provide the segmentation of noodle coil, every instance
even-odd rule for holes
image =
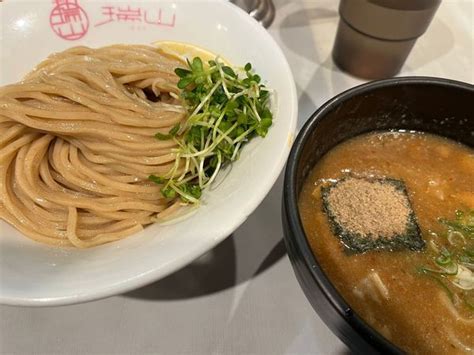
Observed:
[[[186,111],[178,98],[177,78],[174,69],[183,65],[182,61],[154,47],[137,45],[114,45],[96,49],[77,47],[52,55],[40,64],[20,82],[0,88],[0,218],[9,223],[33,240],[51,245],[85,248],[103,244],[129,236],[156,220],[160,214],[173,212],[179,202],[164,198],[160,192],[160,186],[147,180],[150,174],[166,174],[176,163],[174,140],[160,141],[154,138],[155,132],[167,133],[172,127],[186,118]]]

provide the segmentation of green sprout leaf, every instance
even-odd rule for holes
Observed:
[[[159,140],[168,140],[173,138],[178,132],[180,128],[180,124],[179,121],[176,125],[171,128],[168,134],[165,134],[158,132],[155,134],[155,138]]]
[[[228,66],[223,66],[222,69],[224,73],[234,78],[237,78],[237,76],[232,68]]]
[[[180,128],[180,124],[179,122],[174,126],[173,126],[169,132],[170,135],[175,136],[178,132]]]
[[[201,58],[197,57],[195,57],[192,62],[191,67],[194,73],[195,72],[202,72],[203,70],[203,64]]]
[[[218,58],[204,63],[201,58],[196,57],[191,60],[187,59],[185,68],[176,68],[175,73],[179,79],[177,86],[181,91],[180,96],[188,111],[187,120],[176,125],[167,133],[158,132],[155,136],[158,140],[167,140],[174,139],[179,148],[175,150],[179,159],[171,170],[166,174],[166,178],[150,175],[150,180],[163,186],[161,192],[163,196],[170,199],[179,198],[186,203],[197,203],[203,192],[215,179],[220,170],[239,158],[242,147],[255,136],[265,137],[273,123],[273,117],[270,107],[270,92],[261,81],[261,77],[253,71],[252,65],[248,63],[243,68],[233,68],[225,64]]]
[[[166,183],[166,180],[161,177],[155,176],[156,175],[151,175],[147,178],[151,181],[157,184],[162,184]]]
[[[175,71],[175,73],[178,77],[183,78],[191,74],[191,71],[190,71],[186,69],[180,68],[176,68]]]
[[[170,186],[163,188],[161,190],[162,195],[166,198],[172,199],[176,197],[177,195],[176,191]]]
[[[184,89],[188,86],[193,82],[193,78],[191,77],[187,77],[187,76],[180,79],[177,85],[179,89]]]

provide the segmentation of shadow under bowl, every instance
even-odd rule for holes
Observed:
[[[403,130],[428,132],[456,140],[469,146],[474,146],[474,113],[472,107],[474,100],[474,85],[440,78],[422,77],[402,77],[371,82],[351,89],[338,95],[324,104],[313,114],[300,131],[293,146],[286,168],[283,194],[282,217],[284,227],[286,247],[297,278],[306,296],[318,314],[331,330],[355,353],[401,353],[402,351],[372,328],[351,309],[329,280],[310,247],[301,222],[298,207],[298,199],[304,182],[309,173],[322,156],[339,143],[358,135],[372,131]]]

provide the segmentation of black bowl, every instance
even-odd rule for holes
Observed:
[[[341,142],[357,135],[371,131],[400,129],[428,132],[454,139],[470,146],[474,146],[474,85],[444,79],[425,77],[404,77],[371,82],[351,89],[338,95],[321,106],[306,123],[299,133],[290,154],[285,173],[282,213],[286,247],[297,278],[310,303],[329,328],[353,351],[359,353],[401,353],[400,349],[386,339],[371,327],[352,310],[328,279],[311,250],[301,223],[297,201],[304,181],[311,169],[325,153]]]

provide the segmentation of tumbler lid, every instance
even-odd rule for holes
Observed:
[[[356,30],[365,34],[379,39],[390,40],[405,40],[417,38],[425,32],[442,0],[341,0],[339,10],[341,18],[350,26]]]

